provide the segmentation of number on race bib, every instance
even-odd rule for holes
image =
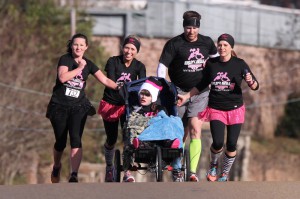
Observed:
[[[80,94],[80,91],[75,89],[66,88],[66,90],[65,95],[71,97],[78,98]]]

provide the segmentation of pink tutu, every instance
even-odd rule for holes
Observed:
[[[232,110],[228,111],[224,111],[218,110],[208,107],[203,111],[198,113],[198,118],[203,121],[206,122],[208,122],[212,120],[218,120],[222,122],[227,125],[239,124],[244,123],[245,113],[245,107],[244,105],[239,108]]]

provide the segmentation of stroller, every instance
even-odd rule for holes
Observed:
[[[138,148],[133,150],[132,154],[133,164],[129,168],[130,171],[147,170],[145,171],[155,172],[157,182],[162,182],[163,178],[163,171],[166,170],[170,171],[172,169],[170,165],[174,159],[180,157],[182,161],[181,171],[183,171],[185,181],[189,181],[190,171],[190,158],[188,149],[178,148],[166,148],[155,144],[156,142],[149,141],[152,147],[148,148]],[[176,106],[177,96],[177,91],[174,85],[163,78],[157,77],[157,80],[161,82],[163,87],[158,98],[157,103],[165,107],[168,113],[168,115],[177,116],[177,110]],[[127,121],[130,114],[130,111],[133,106],[139,105],[139,101],[138,92],[141,86],[148,78],[141,79],[130,82],[125,83],[121,92],[125,100],[126,110],[126,115]],[[115,169],[114,178],[116,182],[121,182],[121,172],[124,171],[121,162],[121,153],[119,149],[116,149],[114,156],[114,167]]]

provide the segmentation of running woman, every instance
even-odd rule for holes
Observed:
[[[78,182],[77,174],[79,169],[82,157],[82,145],[81,140],[86,120],[88,115],[92,115],[96,113],[95,109],[91,104],[87,98],[84,91],[88,77],[91,74],[101,83],[112,89],[116,90],[120,87],[116,83],[106,77],[95,64],[84,56],[85,51],[88,49],[88,40],[86,36],[80,33],[75,35],[68,41],[67,48],[67,54],[60,57],[57,67],[57,74],[56,83],[53,89],[53,93],[47,109],[46,117],[50,119],[55,135],[55,142],[53,152],[54,163],[51,178],[52,183],[58,183],[60,180],[60,172],[62,167],[61,160],[67,141],[67,137],[69,133],[70,139],[71,150],[70,154],[71,172],[69,179],[69,182]]]
[[[120,122],[122,130],[126,119],[125,114],[125,103],[119,92],[113,89],[106,87],[104,91],[103,97],[99,105],[98,113],[102,116],[103,121],[107,138],[104,147],[106,166],[105,182],[114,182],[113,175],[114,171],[113,164],[114,148],[117,141],[118,135],[118,127]],[[133,35],[129,35],[129,36],[125,38],[122,48],[122,55],[110,57],[107,62],[105,69],[108,78],[114,81],[119,85],[123,85],[125,82],[129,82],[135,80],[146,77],[146,69],[144,64],[136,59],[135,58],[138,53],[140,49],[141,43],[139,38]]]
[[[191,97],[198,94],[210,84],[211,86],[209,97],[208,107],[204,111],[200,110],[199,119],[203,121],[209,121],[210,125],[213,142],[211,146],[210,167],[207,173],[207,181],[229,181],[229,173],[237,155],[236,148],[242,125],[244,123],[245,109],[241,87],[242,80],[245,80],[249,87],[253,90],[258,90],[259,84],[246,62],[242,59],[238,58],[233,50],[234,44],[234,38],[228,34],[223,34],[218,37],[217,48],[220,56],[212,59],[209,59],[203,72],[203,79],[189,92],[184,95],[179,95],[178,105],[180,106]],[[223,151],[225,128],[227,129],[226,150],[225,150],[222,168],[218,171],[218,161]]]

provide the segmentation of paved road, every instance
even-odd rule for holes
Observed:
[[[200,198],[232,199],[296,199],[300,198],[300,181],[296,182],[236,182],[218,183],[204,182],[194,183],[190,182],[182,183],[165,182],[129,183],[85,183],[71,184],[67,183],[55,184],[19,185],[7,186],[0,186],[0,199],[133,199],[187,199],[193,198],[202,199]]]

